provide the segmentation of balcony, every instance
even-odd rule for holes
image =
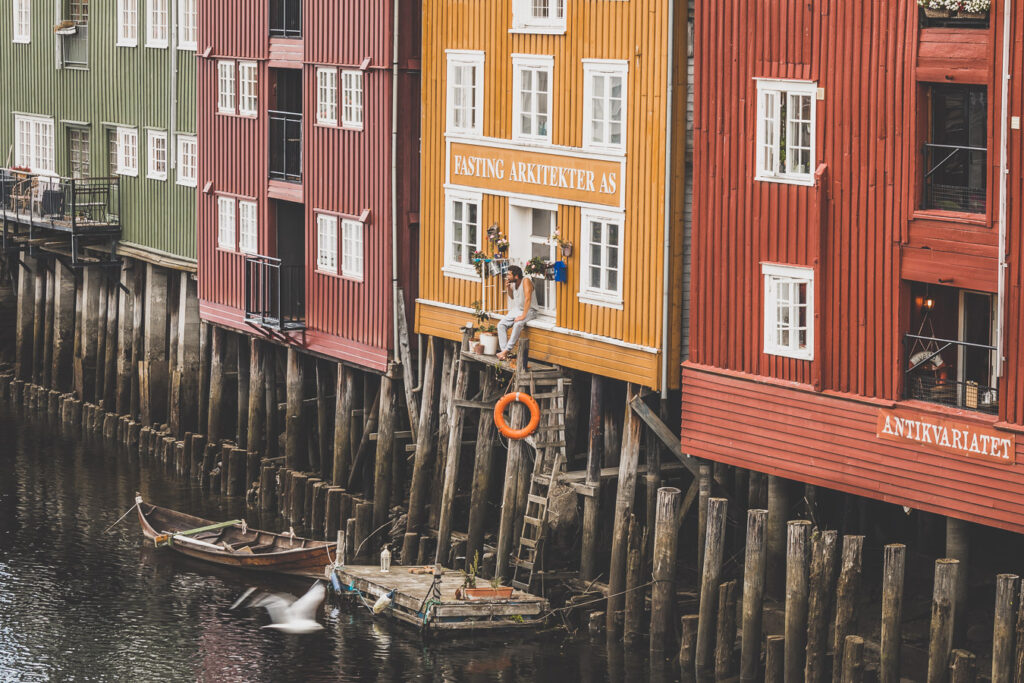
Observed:
[[[301,265],[284,265],[280,259],[262,256],[247,256],[245,262],[245,322],[278,331],[301,330],[305,328],[304,313],[304,270]]]
[[[302,121],[303,117],[301,113],[271,110],[269,114],[270,158],[270,179],[292,182],[302,182]]]
[[[980,362],[989,366],[996,350],[994,346],[907,334],[905,340],[908,356],[906,360],[906,398],[998,415],[998,388],[970,378],[971,373],[964,373],[964,366]],[[946,355],[958,358],[951,364],[945,360]],[[920,348],[925,345],[921,350],[910,353],[910,349]]]
[[[274,38],[302,38],[302,0],[270,0],[270,35]]]
[[[925,163],[927,170],[924,180],[924,208],[957,212],[984,214],[986,210],[986,167],[987,149],[982,147],[959,146],[928,143],[924,145],[925,151]]]

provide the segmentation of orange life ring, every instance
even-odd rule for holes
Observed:
[[[494,409],[494,417],[495,423],[500,433],[507,438],[515,440],[522,440],[534,433],[539,425],[540,419],[540,410],[536,400],[526,393],[516,392],[503,396],[497,403]],[[504,411],[511,402],[518,402],[523,404],[529,409],[531,418],[527,426],[521,429],[512,429],[505,420]]]

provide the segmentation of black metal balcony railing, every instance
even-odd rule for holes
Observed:
[[[302,34],[302,0],[270,0],[270,33],[271,37],[292,38],[300,38]]]
[[[119,179],[115,177],[71,178],[33,174],[13,169],[0,169],[0,210],[6,218],[14,222],[81,234],[92,232],[103,232],[120,228],[120,208]]]
[[[904,339],[905,349],[905,397],[960,408],[998,414],[998,387],[990,386],[969,378],[971,373],[966,371],[958,372],[958,363],[965,368],[991,369],[996,350],[994,346],[907,334]],[[977,375],[989,377],[988,370]]]
[[[270,158],[270,175],[271,179],[300,182],[302,178],[302,114],[298,113],[277,111],[269,111]]]
[[[262,256],[247,256],[245,260],[245,320],[273,330],[297,330],[305,328],[304,313],[304,269],[297,265],[283,265],[280,259]]]
[[[925,208],[974,213],[985,213],[986,201],[987,170],[986,166],[987,150],[983,147],[925,144],[925,168],[929,169],[925,176]]]

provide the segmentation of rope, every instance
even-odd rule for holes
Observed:
[[[623,591],[584,602],[553,609],[537,618],[537,620],[541,620],[555,614],[567,611],[588,605],[597,603],[608,600],[612,597],[617,597],[636,590],[639,590],[660,582],[666,582],[667,580],[658,580],[654,579],[646,583]]]
[[[116,526],[128,516],[138,505],[138,503],[135,503],[116,521],[105,530],[104,530],[103,534],[107,533]]]

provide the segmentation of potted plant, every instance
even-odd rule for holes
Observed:
[[[961,0],[957,9],[957,15],[959,18],[972,19],[982,19],[986,18],[991,8],[991,0]]]
[[[469,601],[478,600],[512,599],[513,587],[501,586],[500,578],[493,579],[488,587],[477,587],[477,576],[479,565],[479,552],[475,552],[473,561],[464,573],[464,580],[462,586],[456,590],[456,599]]]
[[[539,256],[533,256],[526,264],[523,271],[528,275],[543,276],[548,266],[548,262]]]
[[[491,318],[490,314],[484,309],[481,301],[478,300],[473,302],[474,310],[474,317],[476,321],[475,328],[479,334],[479,343],[482,348],[480,352],[485,355],[493,355],[497,354],[498,340],[496,333],[497,329]]]
[[[509,246],[509,242],[506,238],[498,237],[494,242],[495,249],[497,254],[504,254],[508,252]]]
[[[918,4],[923,10],[926,17],[935,19],[954,18],[976,20],[986,18],[991,8],[991,0],[918,0]]]
[[[946,5],[946,0],[918,0],[918,3],[922,8],[925,14],[929,18],[949,18],[950,12]]]
[[[560,249],[561,253],[564,258],[568,258],[572,256],[573,250],[573,243],[570,241],[562,238],[558,229],[556,229],[552,236],[552,241],[556,243]]]
[[[485,265],[489,260],[485,252],[481,250],[475,250],[471,255],[471,261],[478,275],[483,276],[484,268]]]

